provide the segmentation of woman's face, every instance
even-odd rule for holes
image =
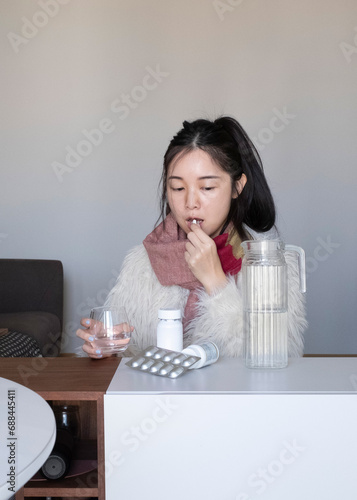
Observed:
[[[169,167],[167,178],[167,198],[172,214],[185,233],[189,233],[194,218],[198,222],[202,230],[212,238],[219,234],[227,218],[230,208],[232,198],[236,198],[238,194],[236,190],[232,190],[231,177],[217,165],[205,151],[196,149],[173,161]],[[237,183],[238,193],[241,190]]]

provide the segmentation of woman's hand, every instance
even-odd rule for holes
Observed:
[[[82,347],[83,351],[88,354],[92,358],[97,359],[101,359],[105,357],[111,357],[111,354],[104,354],[98,346],[96,346],[95,336],[95,332],[99,330],[102,323],[95,320],[86,318],[81,318],[81,324],[86,330],[80,329],[76,330],[76,335],[85,341]],[[118,328],[118,333],[125,331],[133,331],[135,327],[132,327],[127,324],[113,326],[114,330]],[[130,341],[130,337],[126,339],[119,339],[114,342],[121,346],[126,345]]]
[[[212,294],[215,289],[223,288],[227,283],[227,279],[222,268],[218,254],[216,245],[212,238],[205,233],[198,225],[192,223],[191,230],[187,235],[189,241],[186,245],[185,259],[190,269],[197,279],[201,282],[208,294]]]

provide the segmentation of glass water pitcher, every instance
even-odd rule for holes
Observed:
[[[287,266],[284,256],[284,252],[294,252],[298,255],[300,274],[300,290],[303,294],[306,290],[305,255],[303,248],[292,245],[286,245],[280,240],[254,240],[243,242],[244,256],[242,264],[245,352],[246,366],[250,368],[285,368],[288,363],[288,348],[287,344],[288,334],[288,289]]]

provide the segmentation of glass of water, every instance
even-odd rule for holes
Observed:
[[[127,348],[131,337],[131,333],[133,329],[130,325],[128,319],[127,314],[124,307],[108,307],[105,306],[101,307],[91,308],[90,317],[93,320],[91,328],[94,334],[94,338],[93,345],[102,351],[103,354],[114,354],[124,352]]]

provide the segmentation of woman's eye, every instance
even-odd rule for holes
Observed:
[[[185,188],[182,187],[178,188],[172,188],[174,187],[170,188],[174,191],[181,191]]]
[[[204,187],[204,189],[203,187],[204,191],[210,191],[214,189],[214,187]]]

